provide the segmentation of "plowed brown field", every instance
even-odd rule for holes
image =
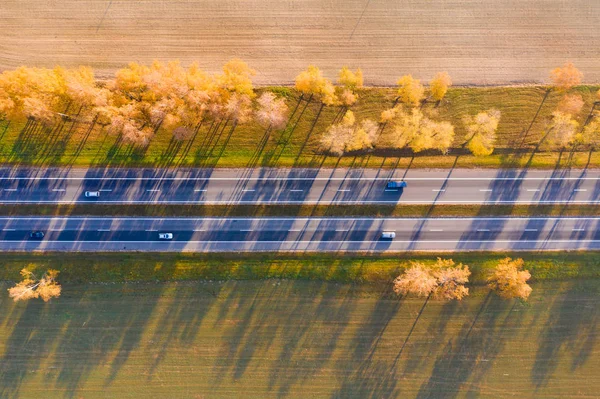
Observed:
[[[437,71],[447,70],[458,84],[502,84],[544,81],[552,67],[571,60],[585,73],[587,83],[600,81],[600,1],[586,0],[384,0],[50,0],[2,0],[0,7],[0,70],[23,64],[41,66],[88,64],[97,67],[100,76],[107,76],[130,61],[149,62],[153,60],[179,59],[186,65],[194,61],[209,71],[216,71],[224,61],[232,57],[243,58],[259,71],[255,81],[260,84],[291,83],[296,73],[310,63],[319,64],[331,78],[340,66],[362,67],[365,72],[367,84],[392,85],[400,74],[410,73],[427,80]]]

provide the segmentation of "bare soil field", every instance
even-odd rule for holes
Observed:
[[[364,68],[367,85],[393,85],[399,75],[409,73],[428,80],[438,71],[447,70],[458,85],[483,85],[544,82],[551,68],[571,60],[584,72],[586,82],[600,82],[600,28],[600,2],[587,0],[446,0],[442,1],[414,0],[115,0],[2,0],[0,8],[0,70],[18,66],[91,65],[104,77],[131,61],[148,63],[154,60],[180,59],[185,66],[195,61],[207,71],[216,71],[228,58],[241,57],[257,70],[256,83],[261,84],[290,84],[297,73],[311,63],[319,65],[330,78],[341,65]]]

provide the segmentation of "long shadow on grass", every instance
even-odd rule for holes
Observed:
[[[500,300],[495,294],[486,298],[481,307],[472,319],[467,319],[459,332],[457,339],[448,341],[445,345],[442,352],[436,360],[429,379],[421,385],[417,398],[455,398],[464,388],[468,383],[470,395],[478,396],[479,383],[489,371],[495,359],[502,351],[506,344],[507,339],[511,338],[507,332],[512,331],[520,325],[522,317],[510,311],[513,306],[519,306],[513,301]]]
[[[566,283],[562,289],[560,295],[551,306],[550,317],[545,325],[545,329],[537,339],[539,345],[536,355],[535,362],[531,371],[531,380],[537,388],[544,387],[553,376],[559,364],[563,363],[566,357],[570,357],[570,369],[572,373],[588,361],[600,333],[599,329],[600,317],[600,297],[594,289],[598,282],[580,281]]]
[[[386,378],[389,373],[389,364],[375,357],[380,342],[390,322],[396,315],[402,306],[402,302],[390,292],[384,292],[377,301],[368,318],[362,322],[356,333],[351,345],[353,349],[350,359],[345,357],[337,366],[340,370],[348,370],[344,375],[339,388],[330,396],[334,398],[356,397],[365,398],[384,398],[397,396],[397,378]]]

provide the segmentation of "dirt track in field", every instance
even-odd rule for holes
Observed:
[[[447,70],[458,84],[499,84],[543,82],[551,68],[570,59],[585,73],[587,82],[600,82],[600,0],[234,0],[3,0],[0,4],[0,70],[24,64],[42,66],[89,64],[97,68],[99,76],[107,76],[130,61],[149,62],[153,60],[179,59],[186,65],[194,61],[209,71],[216,71],[228,58],[241,57],[259,71],[255,80],[258,84],[291,83],[296,73],[311,62],[323,68],[330,78],[341,65],[364,68],[366,83],[374,85],[393,85],[400,74],[410,73],[428,81],[436,71]]]

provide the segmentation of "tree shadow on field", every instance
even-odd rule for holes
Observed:
[[[386,378],[390,373],[390,365],[385,361],[375,358],[381,340],[391,320],[396,316],[402,305],[402,301],[388,289],[381,294],[368,318],[361,322],[361,326],[357,331],[351,345],[353,349],[351,357],[339,361],[336,367],[341,370],[345,370],[339,389],[332,394],[331,398],[359,397],[364,398],[384,398],[397,396],[397,378]]]
[[[538,338],[539,345],[536,355],[535,362],[531,371],[531,379],[537,388],[545,386],[553,376],[557,366],[565,361],[565,357],[571,356],[570,370],[573,372],[586,363],[592,353],[600,332],[598,326],[600,322],[600,298],[596,287],[598,283],[591,281],[576,281],[565,283],[560,289],[560,296],[551,304],[550,316],[545,325],[545,329]]]
[[[287,281],[269,280],[253,284],[256,289],[250,296],[247,287],[245,293],[235,288],[229,291],[230,296],[220,303],[221,309],[217,322],[226,325],[235,320],[234,325],[225,329],[215,368],[217,377],[213,383],[215,389],[223,384],[223,380],[227,378],[237,381],[243,378],[251,363],[261,359],[269,359],[268,389],[277,397],[287,397],[292,387],[310,381],[311,377],[319,374],[331,357],[339,342],[339,338],[347,326],[355,303],[353,299],[353,286],[321,282]],[[272,300],[276,297],[285,297],[286,301]]]
[[[196,338],[201,324],[204,318],[218,299],[224,284],[212,283],[199,281],[190,283],[173,283],[172,298],[169,298],[170,303],[162,312],[162,316],[146,350],[149,353],[157,352],[153,355],[153,361],[148,371],[148,380],[152,380],[157,368],[168,354],[171,346],[175,344],[181,344],[185,346],[191,345]]]
[[[12,305],[11,320],[14,320],[12,332],[4,344],[5,348],[4,353],[0,359],[0,398],[18,398],[20,394],[20,388],[29,374],[37,371],[40,362],[47,354],[54,338],[48,331],[57,331],[51,327],[56,324],[63,324],[51,317],[52,304],[46,304],[29,302]],[[6,296],[1,306],[4,310],[10,305]]]
[[[496,357],[501,353],[510,337],[510,331],[514,331],[522,322],[521,315],[511,311],[516,306],[522,306],[516,300],[510,301],[502,300],[493,294],[486,297],[474,317],[464,323],[458,335],[456,340],[449,339],[444,346],[441,354],[437,357],[429,379],[421,385],[416,398],[454,398],[468,385],[469,396],[477,397],[481,394],[478,390],[493,364]]]

